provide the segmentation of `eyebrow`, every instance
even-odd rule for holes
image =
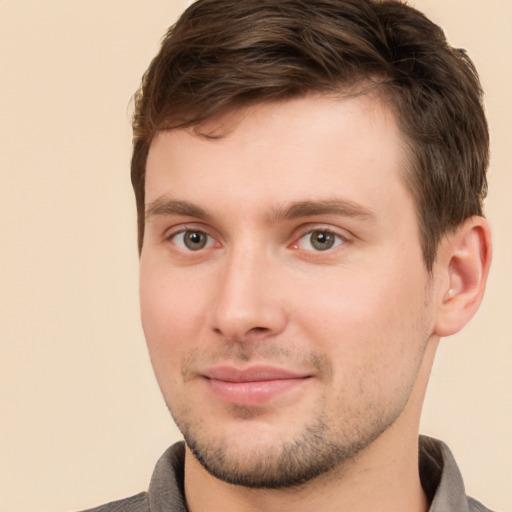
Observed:
[[[147,205],[145,213],[145,218],[147,219],[152,216],[163,215],[179,215],[193,217],[201,219],[207,219],[212,216],[204,209],[187,201],[173,200],[163,198],[159,198]]]
[[[275,208],[270,216],[271,222],[277,222],[281,220],[291,220],[303,217],[325,215],[337,215],[371,221],[375,220],[375,213],[371,210],[349,200],[341,199],[332,199],[330,200],[310,200],[293,202],[285,206]],[[213,216],[205,209],[187,201],[164,199],[166,198],[159,198],[148,204],[145,213],[146,219],[152,216],[163,215],[179,215],[193,217],[201,219],[209,219]]]
[[[303,217],[322,215],[338,215],[348,217],[359,218],[362,220],[374,221],[376,217],[372,210],[352,201],[343,199],[333,199],[329,200],[313,200],[293,202],[285,207],[275,209],[271,217],[271,221],[287,220],[291,220]]]

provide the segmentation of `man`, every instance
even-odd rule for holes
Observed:
[[[148,492],[95,509],[133,511],[389,511],[479,511],[488,509],[465,495],[462,479],[448,448],[439,441],[418,437],[420,412],[439,338],[458,332],[479,308],[491,259],[489,227],[482,213],[488,158],[488,135],[478,78],[468,56],[448,45],[441,30],[413,8],[396,1],[344,0],[201,0],[192,5],[168,33],[136,96],[132,174],[138,209],[142,321],[155,374],[167,404],[186,441],[170,448],[157,464]]]

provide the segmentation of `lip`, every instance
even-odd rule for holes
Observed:
[[[299,373],[273,366],[255,366],[243,369],[229,366],[219,366],[206,370],[202,374],[211,392],[226,403],[249,407],[260,406],[283,394],[290,392],[303,384],[311,378],[310,374]]]

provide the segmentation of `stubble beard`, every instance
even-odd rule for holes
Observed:
[[[334,472],[341,477],[358,455],[392,425],[399,413],[385,415],[379,407],[373,413],[371,420],[363,425],[334,428],[326,415],[317,416],[308,424],[303,426],[302,431],[293,438],[281,440],[245,450],[233,446],[229,439],[225,438],[215,444],[203,434],[202,422],[196,424],[182,419],[182,415],[171,412],[176,423],[183,435],[187,445],[198,462],[214,477],[228,483],[254,489],[280,489],[297,487],[328,473]],[[239,416],[251,416],[251,411],[238,410]],[[361,411],[354,413],[360,415]]]

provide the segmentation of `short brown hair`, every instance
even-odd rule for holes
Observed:
[[[142,246],[144,231],[144,191],[146,159],[152,139],[158,131],[198,125],[204,121],[222,113],[256,103],[274,101],[304,95],[310,92],[328,93],[339,92],[350,86],[373,81],[390,102],[410,151],[410,166],[404,178],[416,201],[423,254],[427,269],[432,270],[440,237],[473,215],[482,215],[482,203],[487,191],[486,171],[488,166],[489,136],[482,104],[482,91],[476,70],[464,51],[452,48],[446,41],[443,31],[417,10],[399,1],[357,0],[199,0],[188,8],[164,37],[160,50],[143,77],[141,86],[135,95],[134,132],[131,174],[137,202],[139,250]]]

